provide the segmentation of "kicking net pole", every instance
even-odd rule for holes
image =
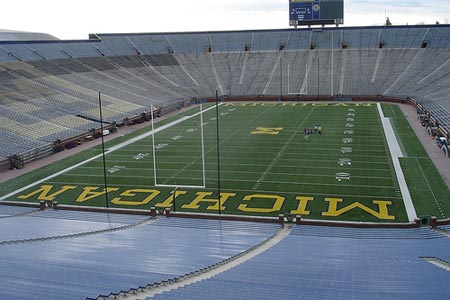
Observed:
[[[206,187],[206,179],[205,164],[205,160],[204,133],[203,109],[203,105],[201,103],[200,105],[200,112],[201,110],[200,119],[201,138],[202,165],[203,184],[204,187]]]
[[[153,156],[153,160],[154,178],[154,184],[156,187],[157,183],[157,179],[156,160],[156,156],[155,143],[155,139],[154,120],[154,107],[155,106],[151,105],[151,120],[152,138],[152,142]]]
[[[105,198],[106,208],[109,208],[108,190],[107,179],[106,164],[106,160],[104,142],[104,126],[102,108],[101,94],[99,90],[98,94],[99,110],[99,111],[101,127],[101,138],[102,150],[103,170],[104,184],[105,194]]]
[[[216,89],[216,133],[217,141],[216,139],[217,144],[216,149],[217,147],[217,179],[218,195],[219,211],[219,215],[221,215],[221,183],[220,172],[220,147],[219,126],[219,99],[218,92]]]

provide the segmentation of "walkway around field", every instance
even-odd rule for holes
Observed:
[[[392,125],[389,118],[385,118],[380,103],[377,103],[378,113],[379,113],[387,141],[388,146],[392,160],[403,199],[408,217],[409,222],[414,222],[417,216],[409,191],[400,163],[399,158],[404,157],[394,132]]]

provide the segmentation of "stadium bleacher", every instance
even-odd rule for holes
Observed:
[[[293,93],[307,93],[311,95],[382,95],[412,97],[422,103],[450,132],[450,89],[448,85],[450,54],[450,25],[426,26],[323,28],[299,30],[271,30],[137,34],[99,34],[86,41],[60,41],[42,36],[43,40],[18,40],[11,38],[0,40],[0,140],[0,160],[41,147],[49,147],[55,140],[69,138],[99,126],[98,91],[102,93],[104,119],[110,123],[140,114],[153,105],[172,109],[180,99],[213,96],[216,89],[227,95],[279,95]],[[279,230],[279,225],[258,223],[168,218],[152,219],[140,216],[47,210],[0,205],[0,283],[0,299],[83,299],[118,293],[149,284],[175,278],[212,265],[250,249],[271,238]],[[425,299],[450,299],[450,272],[427,262],[424,258],[435,257],[450,262],[448,234],[426,228],[410,229],[362,229],[301,226],[294,227],[288,236],[267,251],[221,274],[147,299]],[[442,226],[439,230],[450,231],[450,226]]]
[[[364,27],[237,31],[133,34],[97,34],[87,41],[33,40],[29,41],[17,40],[0,41],[0,105],[22,100],[26,105],[31,99],[48,102],[56,98],[68,100],[55,102],[55,110],[75,116],[79,114],[93,118],[96,113],[96,96],[99,90],[104,94],[105,116],[109,122],[122,120],[139,114],[153,105],[160,107],[184,99],[213,96],[216,89],[227,95],[275,95],[293,93],[306,93],[310,95],[382,95],[412,97],[421,102],[437,118],[443,127],[450,131],[450,98],[447,85],[447,66],[450,59],[449,42],[446,37],[450,31],[450,26],[444,25]],[[60,133],[62,139],[85,128],[75,123]],[[23,120],[21,115],[6,127],[15,126]]]
[[[31,213],[32,212],[36,211],[36,209],[34,208],[18,206],[0,206],[0,218],[4,218],[14,216]]]
[[[0,219],[2,236],[0,256],[1,265],[0,274],[2,285],[0,292],[0,299],[82,299],[115,293],[180,276],[203,268],[245,251],[272,236],[278,229],[280,225],[258,223],[164,218],[160,219],[148,219],[144,216],[79,212],[17,210],[0,207],[0,214],[8,214],[8,218]]]
[[[399,230],[385,229],[357,229],[304,226],[296,226],[290,235],[264,253],[233,268],[208,279],[148,298],[145,300],[168,299],[340,299],[448,299],[450,292],[448,284],[450,272],[424,261],[423,257],[440,257],[448,260],[447,250],[450,240],[437,233],[432,232],[428,229]]]
[[[2,283],[0,294],[1,299],[96,299],[125,293],[163,282],[178,282],[173,280],[195,272],[255,249],[276,236],[280,228],[279,224],[178,218],[149,218],[145,216],[58,210],[42,210],[31,208],[0,205],[1,234],[0,247],[0,279]],[[359,228],[346,228],[300,225],[291,226],[285,235],[258,255],[248,258],[241,263],[217,274],[206,275],[203,280],[154,295],[144,299],[286,299],[290,298],[325,299],[446,299],[450,296],[450,272],[429,262],[429,258],[450,262],[448,251],[450,244],[449,236],[428,228],[405,229]],[[448,225],[439,229],[448,231]]]

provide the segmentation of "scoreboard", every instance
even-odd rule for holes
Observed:
[[[290,26],[305,25],[315,25],[338,24],[343,24],[344,6],[344,0],[289,0]]]

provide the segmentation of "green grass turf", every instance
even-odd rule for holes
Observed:
[[[399,107],[395,105],[382,104],[383,110],[386,116],[390,117],[397,134],[399,141],[402,146],[402,150],[405,154],[405,157],[400,159],[401,164],[409,189],[418,216],[435,216],[441,219],[450,218],[450,190],[440,175],[436,167],[417,138],[413,130],[403,115]]]
[[[279,103],[275,105],[269,104],[224,104],[219,109],[220,186],[222,195],[221,213],[273,216],[283,213],[301,213],[304,218],[333,220],[374,221],[406,221],[406,214],[382,129],[375,105],[328,106]],[[148,209],[152,206],[170,206],[172,187],[155,187],[151,136],[110,153],[106,158],[107,165],[108,205],[112,207]],[[155,135],[156,152],[157,184],[198,186],[203,184],[200,126],[200,117],[196,116],[162,131]],[[8,198],[14,201],[56,200],[62,204],[106,206],[106,199],[104,191],[103,165],[101,157],[97,159]],[[176,211],[218,213],[217,197],[218,193],[218,182],[216,113],[214,109],[204,113],[204,131],[206,188],[179,188],[175,205]],[[63,168],[100,153],[100,148],[96,147],[90,150],[0,186],[2,194],[9,192]],[[304,127],[312,128],[314,124],[322,125],[323,135],[312,134],[308,140],[304,140]],[[251,134],[259,128],[278,128],[278,134]],[[350,180],[337,181],[335,174],[341,172],[350,173]],[[352,160],[352,164],[341,166],[337,162],[344,157]],[[352,147],[352,153],[341,153],[342,147]],[[355,113],[354,121],[347,121],[347,113]],[[377,201],[385,203],[387,211],[382,215],[382,208]],[[344,143],[343,138],[352,138],[353,142],[349,144]],[[120,141],[106,144],[107,150]],[[345,130],[354,130],[352,135],[344,134]],[[130,139],[129,135],[120,140]]]
[[[25,174],[1,184],[0,185],[0,195],[6,195],[34,182],[79,163],[84,161],[94,156],[101,154],[101,144],[88,150],[86,150],[59,161],[54,162],[37,170]],[[144,128],[125,135],[119,136],[110,141],[105,143],[105,147],[111,147],[133,138],[141,135],[149,131],[149,128]],[[162,126],[174,120],[172,119],[166,119],[166,120],[159,121],[155,127]],[[178,118],[190,114],[188,111],[177,115]]]

